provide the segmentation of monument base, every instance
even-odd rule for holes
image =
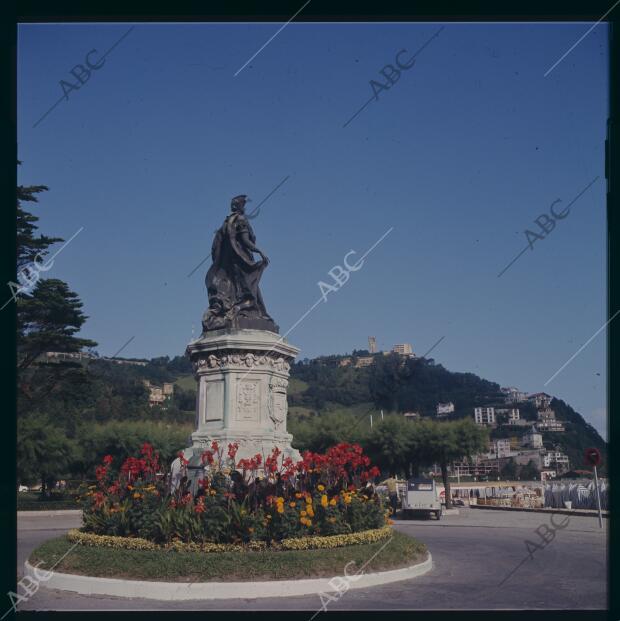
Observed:
[[[186,352],[192,361],[197,382],[196,429],[191,436],[191,446],[183,451],[193,478],[202,476],[201,453],[215,441],[223,448],[225,457],[229,443],[238,443],[236,462],[260,454],[264,460],[276,446],[283,455],[297,461],[301,459],[300,452],[291,447],[292,435],[286,430],[287,412],[287,391],[290,366],[299,350],[271,331],[248,329],[210,331],[188,345]]]

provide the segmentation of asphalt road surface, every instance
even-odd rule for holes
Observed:
[[[461,508],[459,515],[444,516],[441,521],[427,520],[395,521],[397,529],[426,543],[433,556],[433,569],[422,577],[376,587],[348,591],[337,601],[328,602],[328,610],[400,610],[579,609],[607,609],[607,519],[601,531],[596,517],[570,516],[568,524],[543,549],[534,549],[531,558],[526,542],[541,543],[536,531],[542,524],[550,525],[550,516],[538,513],[491,511]],[[242,598],[233,600],[166,602],[98,596],[87,596],[41,588],[18,608],[23,610],[308,610],[309,618],[322,607],[319,595],[283,598]],[[34,548],[47,539],[56,537],[80,523],[77,515],[18,516],[18,576],[23,575],[23,564]],[[557,515],[554,522],[561,524],[566,517]]]

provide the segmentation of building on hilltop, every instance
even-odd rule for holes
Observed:
[[[369,336],[368,339],[368,352],[372,354],[377,353],[377,346],[376,337],[374,336]]]
[[[357,358],[355,365],[356,368],[366,367],[372,365],[374,359],[373,356],[362,356]]]
[[[520,391],[514,387],[505,387],[500,389],[503,394],[506,403],[517,403],[526,401],[527,397],[527,393]]]
[[[397,344],[392,348],[392,352],[404,356],[413,357],[413,350],[411,344],[407,343]]]
[[[406,419],[411,420],[417,420],[421,418],[420,414],[417,412],[404,412],[403,415]]]
[[[117,358],[107,358],[105,357],[102,359],[117,364],[123,365],[146,366],[148,363],[148,361],[142,360],[136,360]]]
[[[93,354],[86,352],[45,352],[44,359],[48,362],[68,361],[96,359],[98,357]]]

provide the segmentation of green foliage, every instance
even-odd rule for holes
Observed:
[[[38,203],[38,194],[49,189],[46,185],[41,185],[37,186],[17,186],[17,268],[18,270],[34,262],[38,258],[44,258],[48,252],[49,246],[55,243],[63,241],[61,238],[54,238],[42,235],[34,235],[38,228],[37,223],[39,218],[25,210],[22,205],[23,202],[31,202]]]
[[[518,468],[516,462],[514,458],[510,458],[508,462],[505,464],[501,470],[500,475],[504,480],[517,480]]]
[[[354,442],[363,443],[366,433],[365,427],[360,424],[360,417],[348,412],[332,412],[319,416],[314,416],[306,420],[289,420],[289,429],[294,436],[293,441],[294,446],[302,451],[307,450],[315,452],[324,452],[329,448],[343,442]]]
[[[43,487],[42,491],[43,495],[61,476],[66,475],[77,452],[77,446],[49,421],[41,420],[24,420],[18,419],[17,468],[21,475],[23,483],[32,483],[40,481]]]
[[[376,423],[363,444],[365,451],[371,459],[381,470],[385,474],[396,472],[407,472],[413,456],[418,427],[406,420],[401,415],[390,415]]]
[[[150,443],[159,454],[163,464],[169,464],[175,457],[181,447],[185,445],[192,430],[192,426],[181,427],[174,425],[145,421],[115,421],[105,424],[99,424],[84,426],[79,429],[77,440],[81,450],[80,455],[79,472],[88,478],[92,480],[96,465],[100,462],[103,455],[111,455],[117,463],[121,462],[131,455],[138,454],[141,446],[146,442]]]
[[[534,461],[530,460],[527,465],[521,467],[519,474],[519,478],[523,480],[540,480],[540,472],[537,467]]]

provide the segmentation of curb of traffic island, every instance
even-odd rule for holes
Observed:
[[[561,514],[573,516],[578,516],[597,517],[598,511],[594,510],[580,509],[550,508],[513,507],[509,506],[485,505],[471,504],[469,508],[488,510],[514,511],[538,513],[546,513]],[[609,511],[602,511],[602,517],[607,518],[609,517]]]
[[[330,583],[334,577],[312,579],[234,582],[215,582],[181,583],[115,579],[51,572],[51,576],[42,584],[47,588],[73,592],[84,595],[98,595],[168,601],[244,599],[286,597],[324,593],[329,593],[337,589]],[[349,584],[349,589],[367,588],[410,579],[423,575],[432,569],[432,557],[429,551],[426,560],[408,567],[380,572],[348,576],[345,578]],[[39,582],[41,570],[34,567],[26,560],[25,565],[25,575]]]
[[[41,517],[68,516],[73,516],[82,515],[82,508],[76,509],[54,509],[32,510],[17,510],[17,517]]]

